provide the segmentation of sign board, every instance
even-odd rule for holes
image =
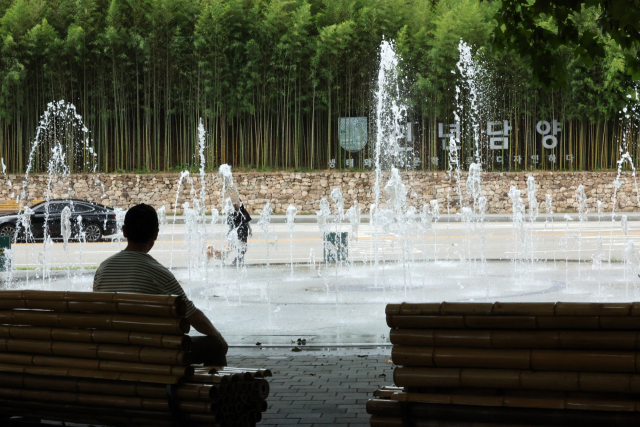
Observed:
[[[340,145],[346,150],[353,153],[360,151],[366,146],[368,137],[367,128],[367,117],[341,117],[339,120],[339,135]]]

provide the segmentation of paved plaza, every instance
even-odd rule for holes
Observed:
[[[360,224],[356,232],[352,232],[348,223],[332,226],[331,231],[351,232],[353,238],[349,242],[350,259],[357,262],[371,262],[376,251],[382,259],[389,261],[398,260],[401,246],[406,247],[415,260],[455,260],[485,257],[489,260],[509,260],[516,256],[515,237],[523,231],[533,242],[528,254],[540,260],[565,259],[590,261],[600,242],[607,256],[618,260],[622,259],[625,245],[629,239],[637,239],[640,244],[640,215],[628,214],[627,228],[623,229],[620,217],[612,223],[610,215],[599,218],[590,217],[588,222],[580,223],[576,214],[571,214],[568,220],[556,215],[552,218],[539,217],[536,223],[525,222],[522,229],[516,229],[507,215],[490,216],[482,227],[479,223],[464,224],[454,215],[444,217],[427,232],[422,231],[418,221],[401,236],[396,232],[384,232],[381,227],[377,234],[369,222]],[[275,217],[266,234],[256,223],[252,224],[254,234],[249,238],[246,264],[279,264],[321,262],[323,258],[323,241],[317,224],[301,216],[292,233],[282,219]],[[85,268],[96,268],[104,259],[125,247],[127,242],[117,239],[83,244],[70,242],[66,252],[63,243],[54,243],[45,256],[52,267],[61,268],[69,264]],[[187,267],[195,255],[193,251],[199,238],[188,232],[188,226],[181,223],[174,224],[163,225],[157,242],[150,254],[168,267]],[[14,245],[16,268],[36,268],[40,266],[45,255],[42,243]],[[224,250],[227,226],[219,223],[215,226],[208,225],[202,240]],[[219,265],[221,261],[211,261],[212,266]]]
[[[263,415],[263,420],[258,424],[265,426],[289,426],[308,427],[334,425],[349,427],[369,427],[369,418],[366,413],[366,403],[378,387],[393,384],[393,365],[386,362],[390,357],[391,347],[360,348],[354,347],[310,347],[300,346],[301,352],[291,352],[294,346],[277,348],[252,348],[232,347],[229,351],[228,362],[230,366],[270,368],[274,374],[269,380],[271,391],[268,399],[269,409]],[[23,422],[14,422],[6,427],[24,426]],[[63,425],[52,421],[51,425]],[[67,423],[67,426],[79,425]]]
[[[298,353],[294,353],[288,348],[257,350],[237,350],[231,347],[229,363],[243,367],[265,366],[276,372],[270,380],[271,392],[269,399],[269,410],[264,415],[261,425],[291,425],[311,427],[331,424],[349,427],[364,427],[370,425],[365,409],[366,401],[372,397],[373,391],[383,385],[393,384],[393,366],[386,363],[390,357],[391,347],[370,349],[346,348],[308,348]]]

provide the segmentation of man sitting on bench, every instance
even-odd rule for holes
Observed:
[[[205,336],[192,337],[192,353],[193,363],[203,363],[207,366],[226,366],[227,343],[205,314],[193,305],[172,273],[148,254],[154,245],[159,233],[159,224],[157,214],[154,208],[145,204],[138,204],[127,211],[122,231],[129,244],[124,250],[110,257],[101,263],[94,277],[93,291],[172,295],[179,295],[185,299],[187,308],[185,316],[193,327]]]

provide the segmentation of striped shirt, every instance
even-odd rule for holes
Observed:
[[[196,311],[196,307],[186,296],[184,291],[172,273],[158,262],[151,256],[142,252],[124,250],[106,259],[101,263],[94,277],[93,292],[111,292],[134,293],[164,295],[179,295],[185,299],[187,308],[185,317],[188,317]]]

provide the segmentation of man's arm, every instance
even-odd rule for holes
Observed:
[[[202,311],[196,308],[196,311],[186,318],[194,328],[199,332],[206,335],[211,336],[216,336],[220,338],[224,341],[224,339],[221,334],[214,326],[212,323]]]
[[[178,295],[183,297],[187,304],[186,318],[193,327],[200,333],[210,336],[217,336],[226,344],[224,339],[218,330],[214,327],[212,323],[202,311],[196,308],[192,301],[189,300],[176,278],[167,269],[167,272],[170,276],[167,284],[165,287],[163,294],[170,295]]]

